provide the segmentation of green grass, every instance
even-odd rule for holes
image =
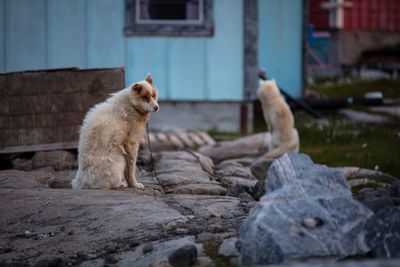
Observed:
[[[300,116],[296,116],[296,128],[298,129],[300,137],[300,152],[307,154],[312,158],[314,162],[327,165],[332,167],[349,166],[355,166],[374,170],[377,165],[379,170],[394,176],[400,179],[400,138],[397,136],[400,131],[400,120],[393,120],[390,124],[380,125],[374,125],[350,122],[337,117],[329,118],[329,123],[321,123],[304,115]],[[260,121],[255,123],[255,132],[259,132],[266,131],[265,122]]]
[[[365,92],[379,91],[383,93],[384,98],[400,98],[400,79],[377,79],[375,80],[366,80],[352,81],[351,83],[339,82],[338,81],[329,83],[317,83],[310,86],[311,90],[319,92],[331,99],[336,98],[346,98],[350,96],[357,97],[363,97]]]
[[[334,119],[330,121],[329,125],[319,125],[314,122],[303,118],[297,120],[296,126],[299,131],[301,142],[301,146],[300,151],[309,155],[315,162],[328,165],[333,167],[338,166],[354,166],[372,169],[378,166],[379,170],[392,175],[396,177],[400,177],[400,138],[397,136],[400,131],[400,124],[396,123],[392,123],[387,125],[369,125],[358,123],[347,122],[339,119]]]

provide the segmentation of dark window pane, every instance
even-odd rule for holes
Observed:
[[[200,0],[140,0],[139,15],[140,20],[199,20],[200,4]]]

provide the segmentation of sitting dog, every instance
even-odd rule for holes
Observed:
[[[268,151],[264,157],[268,159],[275,159],[287,152],[298,152],[299,148],[299,136],[297,131],[294,127],[294,117],[287,103],[281,95],[277,86],[275,80],[268,80],[266,81],[260,81],[260,85],[258,91],[258,95],[262,105],[263,114],[268,127],[268,130],[271,134],[271,138],[268,147]]]
[[[78,159],[79,167],[75,178],[72,182],[72,188],[113,189],[130,186],[134,188],[143,189],[143,184],[139,183],[136,177],[136,163],[139,145],[144,136],[146,125],[150,112],[155,112],[159,110],[159,106],[157,102],[157,89],[154,87],[152,78],[149,73],[144,80],[136,83],[114,94],[104,102],[96,105],[85,116],[80,132],[78,152]]]

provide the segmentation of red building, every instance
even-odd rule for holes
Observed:
[[[309,40],[317,40],[320,35],[327,39],[326,44],[330,47],[326,47],[329,59],[325,66],[320,64],[317,66],[328,67],[339,67],[345,65],[354,65],[359,61],[361,53],[367,50],[376,49],[389,45],[395,45],[400,44],[400,0],[309,0],[309,22],[313,28],[313,38]],[[318,51],[314,51],[314,55],[318,55]],[[313,50],[313,44],[309,45]]]

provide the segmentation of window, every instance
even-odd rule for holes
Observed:
[[[144,36],[212,36],[214,29],[212,14],[212,0],[126,0],[126,12],[125,35],[131,36],[135,35]]]

